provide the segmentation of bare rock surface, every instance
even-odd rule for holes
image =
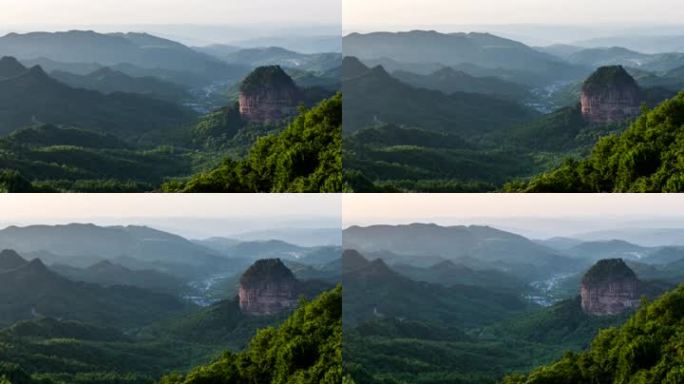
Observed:
[[[581,288],[581,303],[583,311],[588,314],[601,316],[610,315],[617,315],[629,310],[637,308],[640,302],[639,298],[640,282],[634,272],[626,265],[622,259],[607,259],[598,261],[583,277]]]

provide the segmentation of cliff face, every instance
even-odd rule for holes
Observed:
[[[276,121],[293,116],[297,113],[297,105],[302,99],[300,91],[290,77],[278,66],[257,67],[241,84],[239,98],[239,108],[241,116],[248,122],[261,124]]]
[[[637,307],[640,303],[639,296],[639,280],[631,269],[626,265],[622,259],[606,259],[598,262],[586,273],[582,281],[581,290],[581,304],[584,312],[593,315],[616,315]]]
[[[298,282],[290,270],[278,259],[267,259],[258,261],[249,268],[240,279],[239,296],[239,303],[242,312],[249,315],[259,316],[276,314],[297,307]]]
[[[622,66],[609,66],[600,68],[586,80],[582,88],[581,101],[582,114],[588,122],[599,124],[618,123],[636,117],[640,112],[640,106],[643,98],[641,90],[634,79],[626,72]]]

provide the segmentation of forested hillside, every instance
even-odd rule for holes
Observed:
[[[569,159],[552,171],[535,176],[530,181],[510,183],[505,187],[505,191],[535,192],[680,192],[684,190],[684,167],[682,163],[684,136],[684,92],[651,110],[646,110],[623,134],[613,134],[601,138],[587,158],[579,160]]]
[[[623,326],[602,330],[593,341],[589,350],[579,353],[569,352],[561,359],[552,364],[540,367],[526,375],[511,375],[504,379],[503,384],[553,384],[557,383],[570,384],[597,383],[659,383],[674,384],[684,382],[684,357],[682,353],[682,335],[684,331],[684,286],[681,286],[651,303],[643,306]]]
[[[342,190],[341,128],[342,124],[342,96],[339,94],[308,110],[302,110],[299,116],[286,128],[280,133],[259,138],[246,157],[240,160],[226,159],[221,165],[210,171],[196,175],[186,181],[173,181],[164,185],[163,190],[167,192],[333,192]]]
[[[278,328],[271,327],[260,330],[245,350],[237,353],[226,352],[218,359],[209,365],[197,367],[186,375],[174,374],[163,377],[159,384],[242,383],[261,383],[339,384],[342,379],[342,288],[339,286],[333,290],[324,293],[314,300],[301,306]]]

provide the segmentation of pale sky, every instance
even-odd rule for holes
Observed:
[[[341,24],[341,7],[340,0],[203,0],[199,1],[179,0],[0,0],[0,26],[5,27],[12,25],[67,25],[164,24],[276,24]]]
[[[489,225],[533,237],[550,237],[620,227],[684,227],[684,195],[680,194],[383,194],[344,194],[342,198],[343,216],[343,226],[382,224],[434,223],[442,225],[472,224]]]
[[[456,25],[517,24],[576,25],[608,23],[617,23],[632,24],[636,23],[681,24],[684,19],[684,3],[680,0],[652,0],[648,1],[626,0],[370,0],[343,0],[343,24],[345,31],[374,29],[379,30],[386,29],[390,30],[433,27]]]
[[[0,228],[13,225],[85,223],[92,223],[100,225],[146,225],[191,237],[228,236],[232,234],[255,230],[295,227],[300,228],[335,228],[341,225],[341,198],[339,194],[0,194]]]

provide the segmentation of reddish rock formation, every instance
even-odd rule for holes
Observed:
[[[581,304],[584,312],[593,315],[616,315],[637,307],[640,303],[639,296],[639,281],[634,272],[626,265],[622,259],[608,259],[597,262],[583,277],[581,288]]]
[[[583,84],[581,98],[581,110],[585,119],[592,123],[599,124],[619,123],[637,116],[640,112],[640,106],[643,99],[642,92],[634,79],[626,72],[622,66],[609,66],[600,68],[589,77]]]
[[[296,115],[297,107],[302,98],[301,93],[291,78],[278,66],[257,67],[241,84],[239,98],[239,108],[241,116],[248,122],[261,124],[278,121]]]
[[[296,307],[298,303],[298,282],[290,270],[278,259],[266,259],[258,261],[249,268],[240,279],[239,296],[239,305],[243,313],[258,316],[276,314]]]

